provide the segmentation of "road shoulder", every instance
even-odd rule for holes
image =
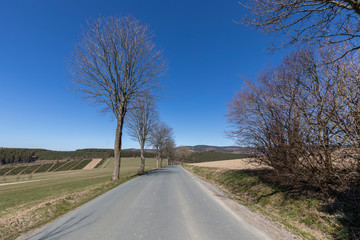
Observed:
[[[232,213],[240,222],[261,239],[276,239],[289,240],[298,239],[300,238],[294,235],[272,222],[267,219],[263,216],[250,210],[245,206],[238,203],[234,198],[227,194],[217,187],[206,181],[202,179],[198,176],[188,171],[187,169],[183,168],[187,174],[188,174],[203,188],[217,201],[224,207],[224,209]]]

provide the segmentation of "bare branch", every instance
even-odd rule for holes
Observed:
[[[155,106],[154,97],[149,94],[145,94],[139,98],[132,106],[128,113],[127,118],[126,124],[128,131],[129,135],[133,140],[138,141],[140,145],[141,157],[141,164],[140,171],[142,174],[145,170],[144,148],[151,133],[151,132],[158,122],[159,118],[157,111],[155,110]]]
[[[163,122],[161,122],[156,125],[151,133],[151,136],[150,141],[152,146],[156,149],[157,153],[157,167],[162,167],[162,161],[164,157],[164,152],[166,149],[168,143],[170,142],[174,142],[173,131],[173,129],[169,127]]]
[[[360,46],[359,42],[360,30],[360,6],[359,1],[351,0],[266,0],[251,0],[249,4],[239,3],[250,11],[250,16],[246,16],[242,21],[241,24],[257,28],[265,32],[270,32],[286,36],[284,40],[280,41],[274,42],[272,50],[290,46],[295,44],[304,43],[311,45],[315,44],[321,46],[332,44],[336,45],[340,43],[347,42],[347,47],[346,52],[334,57],[334,59],[339,59],[350,53],[358,50]]]
[[[137,101],[139,97],[148,92],[157,90],[158,84],[158,79],[165,70],[165,64],[160,51],[156,50],[154,43],[151,41],[152,35],[148,26],[140,24],[140,22],[131,16],[120,18],[113,17],[103,18],[99,18],[88,22],[87,27],[83,30],[82,39],[75,47],[75,49],[69,61],[70,71],[73,77],[74,86],[81,96],[103,106],[105,111],[109,111],[113,113],[117,120],[117,126],[115,142],[115,162],[113,179],[118,179],[120,166],[120,157],[122,130],[128,106]]]

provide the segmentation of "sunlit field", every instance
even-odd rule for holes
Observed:
[[[4,176],[0,178],[0,239],[13,239],[18,233],[29,229],[33,226],[44,223],[58,216],[63,214],[81,204],[119,184],[111,180],[114,159],[108,159],[98,168],[87,170],[75,170],[58,172],[38,173],[30,175]],[[139,171],[140,162],[140,158],[124,158],[121,163],[120,178],[122,183],[125,178],[135,174]],[[149,159],[146,159],[146,171],[156,167],[156,159]]]

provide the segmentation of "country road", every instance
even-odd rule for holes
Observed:
[[[19,238],[32,240],[49,239],[73,240],[90,239],[139,239],[156,240],[161,239],[165,240],[176,239],[182,240],[189,239],[224,239],[228,240],[235,239],[249,240],[256,239],[271,239],[262,230],[250,225],[236,213],[224,204],[195,177],[179,166],[169,166],[144,175],[123,184],[64,216],[56,221],[40,229]]]

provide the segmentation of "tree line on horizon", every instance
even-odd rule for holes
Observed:
[[[16,148],[0,148],[0,165],[31,163],[40,160],[79,160],[95,158],[109,158],[114,157],[114,153],[113,149],[98,149],[94,148],[78,149],[74,151],[57,151],[42,149]],[[233,153],[213,151],[192,151],[190,147],[183,146],[177,147],[173,145],[168,145],[168,141],[163,141],[164,145],[162,150],[159,154],[156,149],[155,149],[150,152],[144,150],[142,154],[139,149],[129,150],[122,150],[123,152],[122,157],[128,157],[141,158],[141,155],[143,155],[143,159],[148,158],[157,158],[159,167],[164,163],[160,162],[167,158],[169,164],[182,163],[191,163],[223,160],[238,159],[251,156],[247,153]],[[152,146],[149,139],[149,146]]]
[[[29,163],[33,162],[37,160],[62,160],[66,159],[71,160],[76,160],[94,158],[106,158],[113,157],[114,153],[113,149],[80,149],[73,151],[55,151],[43,149],[12,148],[0,148],[0,165],[12,164],[25,163]],[[122,152],[124,157],[140,157],[140,151],[134,151],[126,150]],[[155,157],[155,153],[145,152],[143,156],[151,158]]]

